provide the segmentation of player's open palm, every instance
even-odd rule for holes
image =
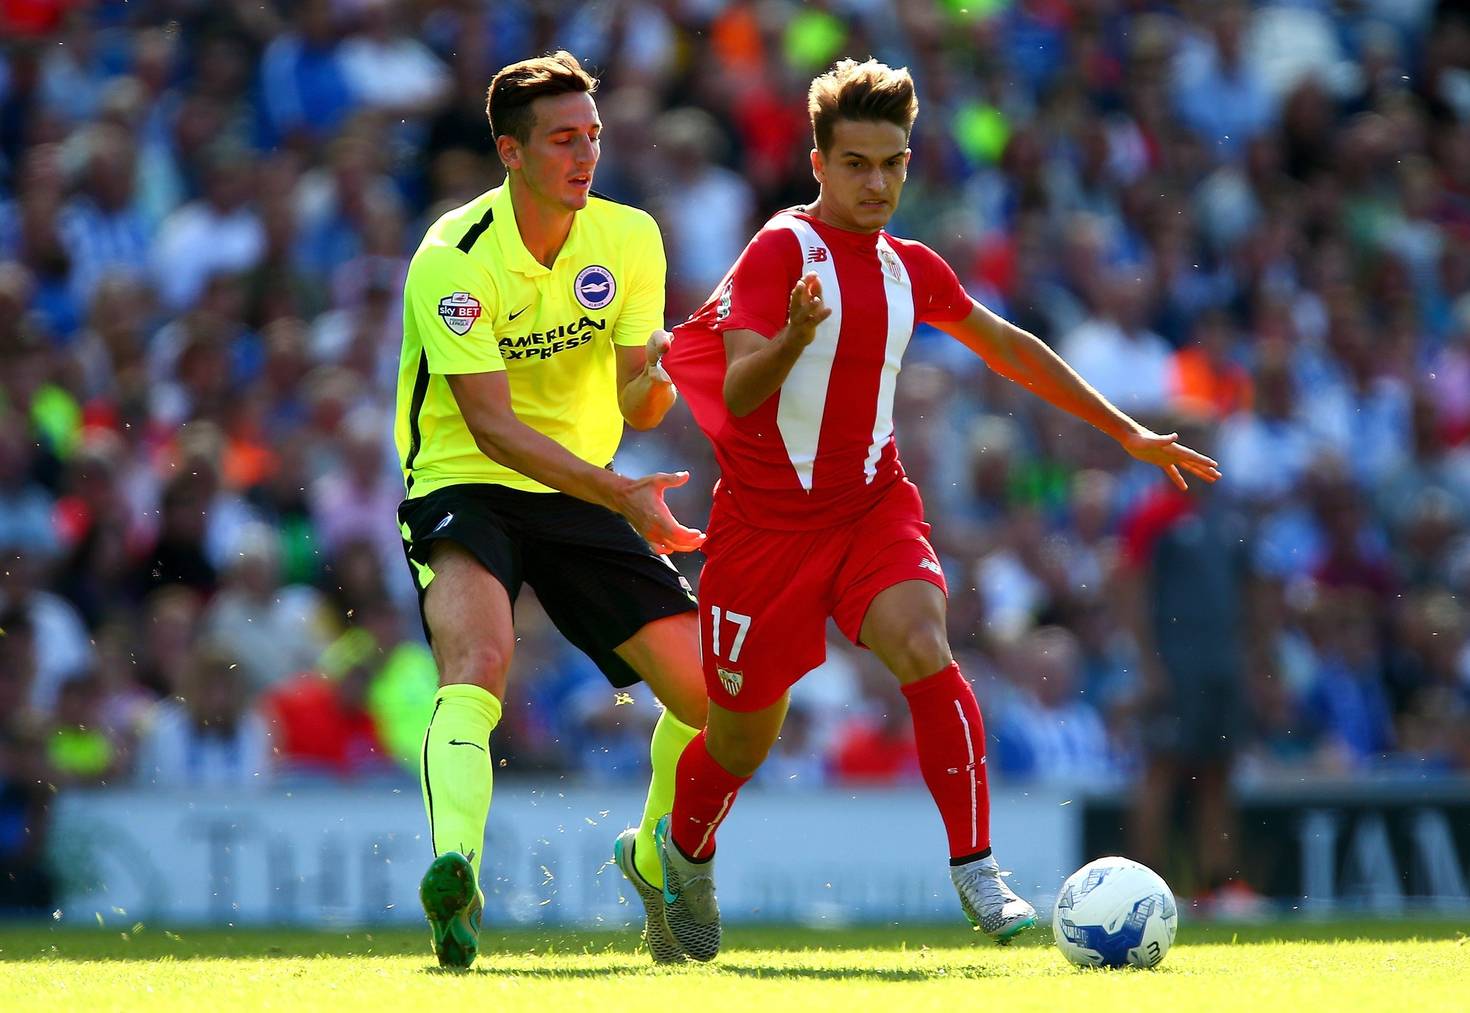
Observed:
[[[1183,474],[1188,473],[1213,484],[1221,475],[1216,461],[1178,442],[1178,433],[1161,435],[1148,430],[1141,430],[1124,438],[1121,444],[1133,457],[1162,468],[1177,487],[1182,490],[1189,488]]]
[[[685,484],[689,478],[689,472],[657,473],[633,481],[624,494],[622,507],[619,511],[658,554],[694,551],[702,545],[706,537],[703,532],[682,525],[671,513],[664,501],[664,490]]]
[[[788,336],[804,347],[813,340],[817,326],[831,315],[833,309],[822,300],[822,286],[816,273],[808,273],[797,282],[790,295],[788,311]]]

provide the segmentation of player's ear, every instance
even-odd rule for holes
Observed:
[[[824,160],[820,149],[814,147],[810,152],[810,159],[814,178],[820,183],[824,182],[825,171]]]
[[[496,145],[497,153],[503,165],[508,169],[521,169],[521,148],[519,142],[512,136],[508,134],[503,134],[496,138]]]

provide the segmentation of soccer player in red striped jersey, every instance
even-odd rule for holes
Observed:
[[[658,824],[668,924],[691,958],[712,959],[721,935],[712,873],[716,830],[779,734],[791,684],[823,661],[825,621],[831,616],[850,640],[872,650],[897,677],[911,712],[921,769],[947,831],[952,879],[971,923],[1002,942],[1035,922],[1034,909],[1009,889],[991,852],[983,722],[972,689],[953,660],[947,640],[945,577],[927,534],[919,492],[905,476],[892,431],[895,382],[915,325],[931,323],[969,347],[997,372],[1117,439],[1129,455],[1162,468],[1182,488],[1186,472],[1212,483],[1219,475],[1214,461],[1133,421],[1089,386],[1039,339],[999,318],[966,295],[953,270],[931,249],[883,231],[898,204],[910,157],[908,139],[918,106],[908,71],[846,60],[812,83],[808,101],[816,146],[810,156],[820,195],[810,205],[779,212],[760,230],[708,302],[678,329],[665,364],[713,447],[723,473],[714,494],[699,595],[703,662],[710,703],[707,725],[681,755],[672,813]]]

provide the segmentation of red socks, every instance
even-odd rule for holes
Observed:
[[[985,732],[978,704],[971,688],[954,662],[941,671],[902,688],[911,712],[922,775],[939,810],[947,832],[951,859],[972,859],[988,852],[990,845],[990,809],[985,763]],[[687,745],[679,759],[670,834],[683,855],[698,862],[714,855],[716,831],[729,812],[741,787],[750,779],[731,774],[708,754],[704,730]]]
[[[698,861],[707,860],[713,856],[715,847],[715,832],[730,810],[740,789],[750,778],[733,775],[711,757],[706,747],[706,732],[702,729],[682,752],[678,763],[670,833],[674,842],[687,858]]]
[[[938,672],[901,688],[911,710],[922,776],[938,807],[947,832],[951,859],[979,857],[990,849],[990,811],[985,762],[985,735],[981,714],[970,684],[962,675],[956,662]]]

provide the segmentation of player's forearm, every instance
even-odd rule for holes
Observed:
[[[510,416],[477,425],[472,431],[478,447],[486,456],[537,482],[576,498],[615,510],[619,509],[620,495],[629,481],[610,470],[592,465],[573,454],[554,440]]]
[[[644,370],[624,386],[619,395],[619,409],[627,423],[635,429],[642,430],[652,429],[660,423],[677,398],[677,393],[672,383],[656,377],[649,370]]]
[[[991,366],[1009,379],[1024,386],[1051,404],[1087,422],[1118,441],[1140,430],[1138,423],[1111,403],[1089,384],[1041,340],[1028,332],[1007,323],[1006,339],[999,351],[986,357]]]
[[[735,416],[742,417],[755,410],[781,387],[807,343],[791,338],[788,328],[784,328],[769,343],[729,364],[723,388],[723,396],[728,409]]]

